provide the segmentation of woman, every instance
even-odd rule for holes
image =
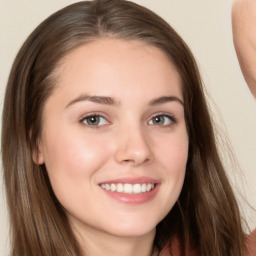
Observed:
[[[162,19],[147,9],[128,1],[112,0],[98,0],[74,4],[63,9],[46,19],[29,37],[16,57],[9,79],[6,92],[3,115],[2,144],[4,173],[12,232],[12,255],[189,255],[245,255],[245,234],[242,229],[238,207],[218,154],[213,129],[196,63],[189,49],[176,32]]]

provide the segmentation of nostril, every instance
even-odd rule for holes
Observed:
[[[119,163],[135,165],[139,165],[151,162],[153,155],[151,150],[146,140],[141,138],[142,137],[138,138],[138,136],[135,136],[129,139],[127,138],[118,143],[115,154],[115,160]]]
[[[146,164],[150,162],[150,159],[148,158],[144,159],[124,159],[122,162],[126,164],[126,163],[129,164],[135,165]]]

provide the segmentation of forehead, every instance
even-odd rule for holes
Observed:
[[[122,88],[123,92],[132,90],[134,94],[140,90],[144,90],[144,94],[150,93],[165,94],[167,88],[173,93],[182,98],[181,87],[181,79],[178,72],[168,56],[160,49],[144,42],[133,40],[127,40],[104,38],[87,43],[75,49],[66,55],[60,62],[57,68],[57,86],[60,90],[64,89],[68,91],[72,94],[77,87],[82,88],[90,93],[90,89],[96,94],[114,94],[117,88]]]

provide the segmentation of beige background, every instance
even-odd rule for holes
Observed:
[[[255,209],[256,207],[256,103],[249,91],[243,79],[235,53],[232,40],[231,17],[231,0],[197,0],[193,1],[183,0],[133,0],[136,2],[148,7],[156,12],[170,23],[185,40],[193,52],[197,60],[208,92],[210,96],[210,104],[221,133],[226,133],[236,154],[242,173],[232,167],[229,162],[225,162],[229,168],[229,175],[239,198],[239,201],[251,228],[256,227],[256,213],[252,211],[246,202],[245,197]],[[2,111],[2,105],[5,86],[11,65],[16,54],[22,43],[31,31],[44,19],[50,14],[58,9],[76,1],[66,0],[0,0],[0,106]],[[0,178],[0,256],[7,256],[8,246],[8,223],[1,176]],[[220,143],[220,149],[224,145]]]

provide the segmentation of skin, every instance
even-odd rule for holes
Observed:
[[[183,99],[180,76],[165,54],[159,49],[137,41],[126,41],[114,39],[100,39],[82,46],[74,50],[62,59],[60,64],[56,71],[57,77],[56,86],[52,94],[48,99],[45,105],[43,117],[43,132],[39,141],[38,164],[45,163],[54,193],[67,212],[68,217],[76,235],[87,255],[140,255],[145,256],[152,255],[152,247],[155,234],[155,227],[169,212],[177,200],[183,185],[188,154],[188,138],[184,115]],[[129,203],[117,200],[107,194],[99,185],[107,181],[126,178],[132,179],[139,177],[151,178],[157,181],[157,189],[154,197],[142,203]],[[96,126],[88,122],[88,115],[98,116],[100,121]],[[171,96],[167,100],[155,101],[164,96]],[[157,122],[156,116],[160,117],[161,123]],[[102,96],[95,99],[90,96]]]
[[[232,20],[233,38],[236,51],[240,66],[245,79],[249,88],[255,99],[256,99],[256,0],[237,0],[233,2],[232,11]],[[248,240],[247,248],[249,248],[253,255],[256,254],[256,228],[251,234]]]
[[[256,0],[237,0],[233,2],[232,13],[232,22],[233,36],[234,44],[239,62],[240,66],[246,82],[252,94],[256,99]]]

